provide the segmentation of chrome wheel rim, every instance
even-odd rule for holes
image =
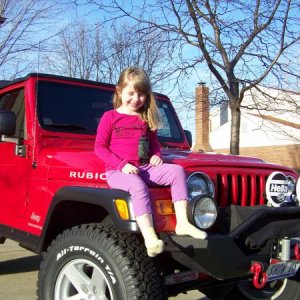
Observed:
[[[74,259],[66,264],[61,270],[57,278],[56,285],[55,283],[54,298],[56,300],[109,300],[113,299],[112,289],[107,278],[101,269],[97,265],[90,261],[86,259]]]

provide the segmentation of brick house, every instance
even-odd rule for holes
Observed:
[[[295,169],[300,173],[300,93],[268,88],[260,86],[258,89],[252,89],[246,93],[243,101],[241,110],[240,153],[241,155],[258,157],[272,163],[276,163],[285,165]],[[196,112],[195,119],[196,123],[195,127],[196,135],[195,144],[193,149],[197,151],[201,149],[221,153],[229,153],[230,139],[230,122],[231,118],[230,111],[227,102],[216,108],[209,110],[209,89],[205,85],[201,85],[196,88],[196,104],[195,108]]]

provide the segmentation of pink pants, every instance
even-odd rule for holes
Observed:
[[[128,174],[115,170],[107,172],[107,181],[110,187],[124,190],[130,193],[132,200],[134,213],[136,217],[145,214],[152,214],[152,209],[149,194],[148,186],[155,185],[170,186],[171,190],[172,201],[186,200],[188,199],[188,195],[185,170],[182,166],[174,164],[168,164],[164,163],[164,164],[154,167],[149,164],[139,167],[139,175],[132,174]]]

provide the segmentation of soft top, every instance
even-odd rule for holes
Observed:
[[[99,86],[99,85],[108,87],[113,88],[116,86],[113,84],[84,79],[82,79],[70,77],[65,76],[48,74],[44,73],[29,73],[28,75],[12,80],[0,80],[0,88],[3,88],[11,85],[16,83],[25,81],[28,79],[33,77],[38,78],[45,79],[49,78],[50,79],[54,79],[72,82],[84,83],[92,85],[96,85]],[[159,93],[155,92],[154,95],[162,97],[166,97],[166,95]]]
[[[112,87],[112,89],[115,85],[107,83],[99,82],[90,80],[75,78],[57,75],[48,74],[44,73],[29,73],[28,75],[13,80],[7,81],[9,80],[4,80],[0,81],[0,88],[6,87],[19,82],[25,81],[30,78],[34,78],[33,77],[37,78],[46,79],[45,78],[62,80],[65,81],[69,81],[83,83],[87,83],[93,85],[97,85],[101,84],[102,86],[104,85],[108,87]]]
[[[4,87],[10,84],[11,82],[12,81],[4,80],[0,80],[0,88]]]

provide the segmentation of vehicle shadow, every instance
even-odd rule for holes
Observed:
[[[38,271],[42,257],[41,255],[35,255],[31,256],[13,259],[0,262],[0,275],[11,274],[21,273],[25,272],[29,272]]]

